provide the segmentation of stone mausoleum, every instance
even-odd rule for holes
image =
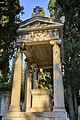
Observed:
[[[42,17],[39,15],[40,9],[40,8],[38,5],[35,10],[35,12],[34,17],[32,17],[22,22],[18,30],[19,37],[17,41],[17,45],[19,46],[17,53],[17,58],[16,58],[14,74],[12,91],[11,98],[11,103],[9,109],[9,110],[6,116],[6,120],[69,120],[69,119],[66,112],[64,102],[64,93],[63,86],[62,69],[61,71],[62,64],[61,62],[63,58],[63,25],[62,21],[53,19],[54,18]],[[38,87],[36,87],[37,79],[37,69],[43,68],[44,67],[52,67],[53,69],[53,75],[54,97],[54,105],[55,106],[51,106],[50,102],[50,90],[48,89],[38,89]],[[26,80],[25,85],[26,86],[25,91],[25,102],[24,106],[25,106],[24,112],[23,113],[20,109],[20,100],[21,84],[21,80],[22,62],[22,53],[24,53],[26,57],[26,59],[28,66],[27,65],[28,68]],[[32,82],[32,65],[34,70],[33,75],[33,84]],[[51,107],[54,109],[51,112]]]

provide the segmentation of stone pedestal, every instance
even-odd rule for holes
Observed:
[[[32,91],[31,89],[32,101],[32,105],[31,112],[42,112],[47,111],[45,112],[50,111],[50,90],[38,89],[33,89]]]

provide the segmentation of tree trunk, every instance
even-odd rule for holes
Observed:
[[[70,120],[75,120],[74,110],[73,103],[73,99],[72,95],[71,84],[69,80],[68,83],[69,81],[68,86],[68,97],[69,109],[69,114]]]

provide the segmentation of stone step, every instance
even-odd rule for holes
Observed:
[[[54,112],[55,111],[51,112],[8,112],[8,113],[5,120],[69,120],[68,116],[67,118],[67,113],[62,111],[58,111]]]

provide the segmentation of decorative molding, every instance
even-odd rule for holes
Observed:
[[[56,39],[54,38],[59,39],[59,31],[57,29],[56,31],[54,30],[50,31],[52,30],[47,31],[46,29],[45,31],[37,32],[32,32],[22,36],[22,38],[20,34],[18,41],[22,40],[21,41],[24,40],[22,41],[29,42],[42,41],[48,41],[46,40]]]
[[[29,25],[30,26],[36,22],[44,23],[47,24],[51,24],[60,26],[64,26],[63,25],[60,21],[61,20],[56,20],[52,18],[44,17],[39,16],[35,16],[35,17],[30,18],[26,20],[21,23],[20,28],[23,28]]]

